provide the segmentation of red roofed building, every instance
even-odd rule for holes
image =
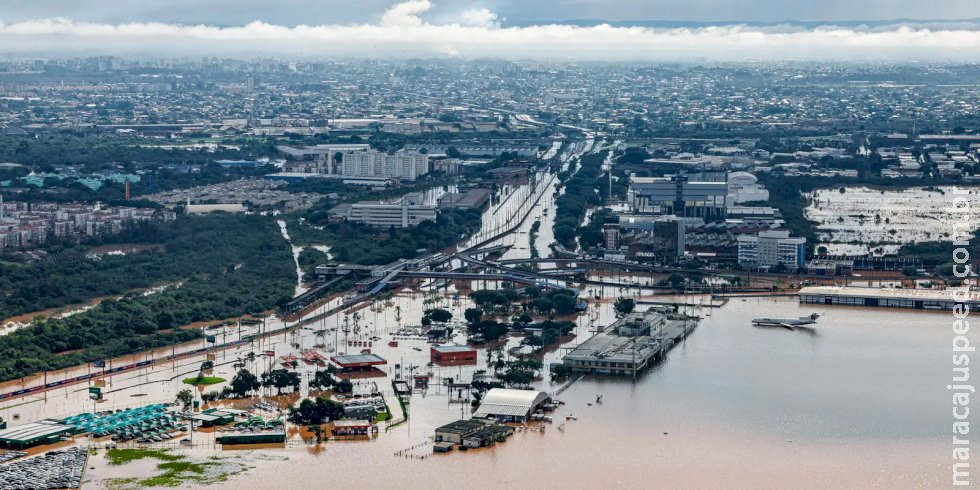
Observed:
[[[438,364],[460,364],[475,363],[477,360],[477,351],[471,347],[458,345],[435,345],[430,348],[430,357],[432,362]]]

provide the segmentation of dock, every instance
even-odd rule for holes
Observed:
[[[562,359],[563,365],[572,372],[582,373],[624,375],[635,375],[659,360],[672,348],[689,335],[697,325],[697,318],[671,314],[653,310],[640,313],[631,313],[572,349]]]

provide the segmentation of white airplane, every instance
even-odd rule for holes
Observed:
[[[792,330],[807,325],[815,324],[817,320],[822,314],[814,313],[809,316],[792,319],[793,318],[757,318],[752,320],[753,325],[760,326],[776,326],[786,328]]]

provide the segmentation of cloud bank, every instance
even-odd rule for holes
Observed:
[[[504,27],[496,14],[484,8],[474,8],[451,16],[441,15],[442,23],[425,20],[435,7],[429,0],[410,0],[395,4],[382,13],[376,23],[284,26],[257,21],[238,26],[192,25],[149,22],[111,24],[78,22],[63,17],[0,24],[0,53],[27,53],[52,54],[94,52],[113,54],[204,55],[236,54],[275,55],[302,57],[358,56],[370,57],[438,56],[593,60],[764,59],[933,59],[980,60],[980,24],[964,23],[948,26],[903,25],[866,27],[807,27],[780,25],[764,27],[739,25],[664,29],[602,25],[583,27],[559,24]]]

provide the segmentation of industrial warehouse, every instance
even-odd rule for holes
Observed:
[[[877,288],[846,286],[812,286],[802,288],[799,292],[799,303],[806,304],[882,307],[934,310],[952,310],[956,304],[966,304],[973,308],[980,307],[980,293],[973,291],[968,287],[948,288],[939,290],[921,289]]]
[[[0,431],[0,447],[11,449],[23,449],[41,445],[52,444],[61,440],[63,436],[70,435],[74,430],[72,426],[66,425],[54,420],[43,420],[38,422],[23,425]]]
[[[502,422],[525,422],[530,420],[532,414],[550,402],[551,398],[546,392],[540,391],[495,388],[488,391],[478,409],[473,415],[474,418],[491,419]]]
[[[455,445],[459,445],[463,448],[474,448],[492,445],[498,442],[502,442],[515,432],[513,428],[490,420],[473,418],[475,419],[460,420],[435,429],[433,452],[446,452],[451,450]]]
[[[690,334],[697,324],[694,319],[652,310],[641,313],[631,313],[618,320],[607,328],[575,347],[562,358],[563,366],[573,372],[625,375],[632,375],[638,373],[660,358],[676,344]]]

